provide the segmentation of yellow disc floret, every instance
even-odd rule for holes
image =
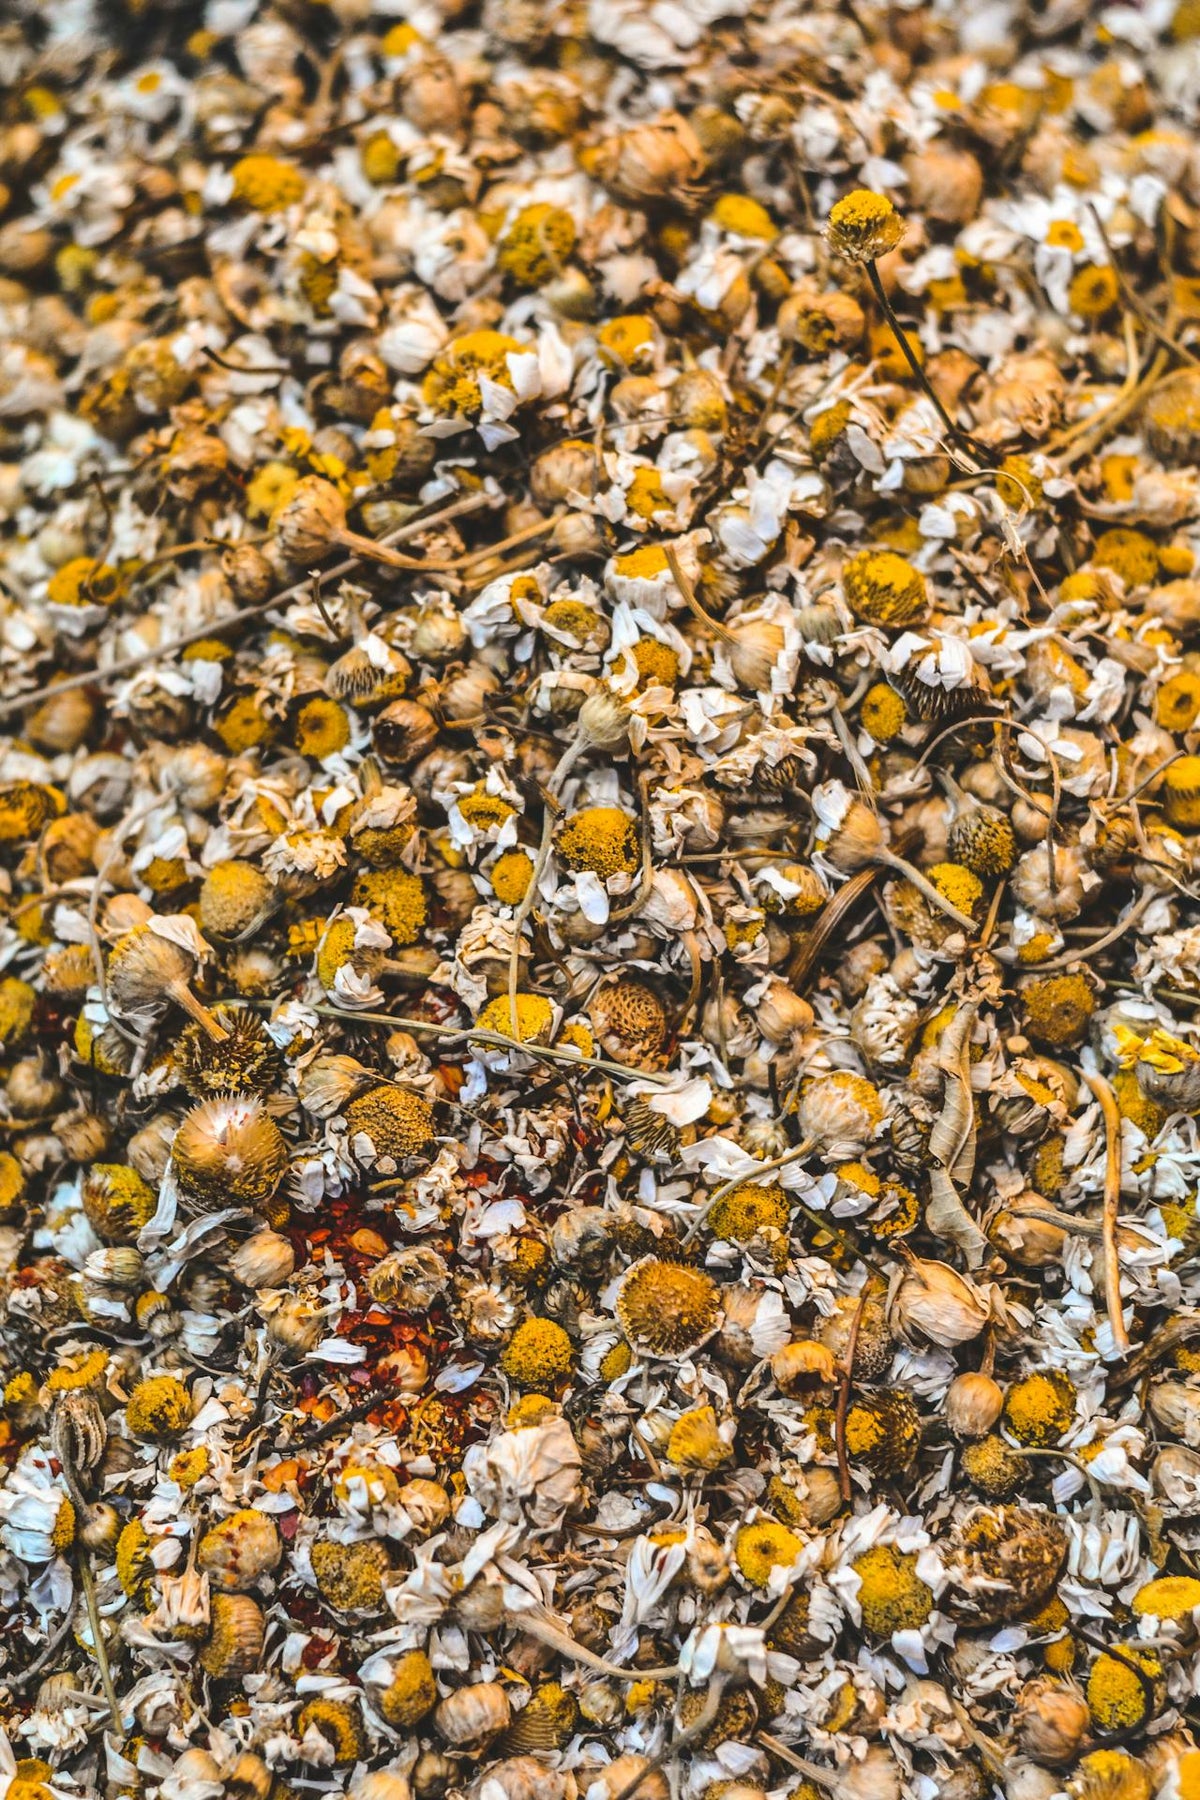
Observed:
[[[232,169],[233,197],[257,211],[269,213],[281,210],[299,201],[304,195],[306,183],[303,173],[292,164],[266,154],[253,154],[240,159]]]
[[[562,827],[558,842],[559,854],[572,870],[591,870],[603,879],[617,873],[634,873],[639,865],[640,855],[637,828],[634,820],[620,808],[608,806],[588,807],[570,816]]]
[[[506,1375],[521,1387],[536,1389],[556,1387],[569,1378],[573,1367],[574,1356],[570,1340],[566,1332],[556,1322],[543,1318],[529,1318],[518,1326],[501,1357],[501,1367]]]
[[[31,985],[17,977],[0,978],[0,1047],[11,1048],[24,1038],[32,1021],[36,1002],[36,993]]]
[[[927,610],[928,598],[925,577],[910,561],[890,550],[863,550],[849,560],[842,570],[842,582],[847,602],[856,618],[868,624],[901,629],[921,620]]]
[[[298,752],[306,757],[321,761],[344,750],[350,741],[351,731],[349,716],[344,708],[333,699],[318,695],[308,699],[300,706],[293,723],[293,741]]]
[[[644,637],[637,640],[630,653],[638,672],[638,687],[643,688],[656,685],[670,688],[675,685],[679,672],[679,656],[673,648],[652,637]]]
[[[482,1030],[493,1032],[520,1042],[544,1043],[548,1041],[554,1018],[554,1006],[547,997],[531,993],[518,993],[513,1002],[507,994],[498,995],[486,1004],[475,1023]],[[516,1028],[514,1033],[514,1008]]]
[[[940,893],[962,912],[974,916],[983,898],[983,888],[978,876],[969,868],[959,863],[947,861],[930,866],[928,874]]]
[[[521,347],[515,338],[492,330],[482,329],[455,338],[434,360],[424,379],[422,390],[425,402],[440,412],[459,417],[479,412],[483,404],[479,381],[480,376],[510,389],[513,385],[506,359],[510,353],[518,353]]]
[[[223,859],[213,864],[204,878],[199,895],[200,922],[204,930],[222,938],[237,937],[256,923],[268,911],[275,890],[268,877],[251,861],[240,859]]]
[[[356,1138],[365,1137],[377,1158],[400,1159],[420,1154],[432,1137],[433,1119],[431,1106],[421,1095],[396,1087],[380,1085],[355,1098],[344,1109],[349,1140],[353,1151]]]
[[[1102,568],[1110,569],[1123,580],[1128,589],[1150,584],[1155,578],[1158,570],[1158,551],[1154,541],[1141,531],[1125,528],[1113,528],[1102,533],[1095,543],[1092,560]]]
[[[47,585],[47,599],[54,604],[66,607],[81,607],[89,605],[111,606],[122,594],[123,584],[117,570],[109,564],[90,557],[79,557],[59,566]]]
[[[437,1683],[429,1657],[422,1650],[412,1650],[402,1655],[392,1664],[391,1681],[379,1696],[379,1708],[387,1722],[398,1730],[413,1729],[432,1709],[439,1699]]]
[[[1095,1725],[1106,1731],[1128,1729],[1144,1723],[1152,1710],[1152,1697],[1155,1681],[1161,1674],[1161,1664],[1152,1653],[1128,1645],[1120,1646],[1121,1658],[1106,1653],[1098,1656],[1089,1674],[1086,1691],[1087,1702]],[[1138,1668],[1150,1679],[1145,1682],[1137,1672]]]
[[[875,1545],[851,1565],[861,1581],[858,1596],[864,1627],[875,1636],[886,1638],[898,1631],[917,1630],[925,1623],[933,1609],[934,1599],[931,1588],[916,1574],[917,1557],[889,1545]]]
[[[1155,701],[1155,718],[1157,723],[1171,732],[1182,732],[1191,729],[1200,715],[1200,673],[1186,669],[1166,680],[1158,690]]]
[[[533,860],[525,850],[512,850],[502,854],[493,865],[489,875],[495,896],[503,905],[518,906],[525,896],[533,873]]]
[[[464,821],[476,830],[481,832],[500,827],[513,817],[515,810],[511,803],[499,796],[490,794],[482,789],[478,789],[472,793],[461,797],[458,802],[459,811]]]
[[[746,238],[762,241],[772,241],[779,233],[765,207],[745,194],[730,193],[721,195],[715,203],[709,215],[710,220],[723,231]]]
[[[135,1384],[126,1406],[126,1422],[131,1435],[152,1441],[168,1439],[179,1435],[191,1421],[193,1410],[190,1394],[184,1384],[172,1375],[151,1376]]]
[[[862,701],[859,716],[862,728],[878,743],[888,744],[899,734],[907,720],[907,709],[903,697],[886,682],[878,682],[869,688]]]
[[[734,1243],[744,1243],[763,1230],[787,1234],[790,1213],[784,1190],[776,1186],[765,1187],[745,1184],[720,1198],[708,1213],[708,1224],[715,1237]]]
[[[645,314],[619,315],[605,322],[597,331],[597,340],[604,360],[610,364],[635,369],[648,368],[654,360],[655,334],[651,320]]]
[[[405,947],[417,942],[428,920],[428,896],[420,877],[400,868],[365,871],[357,877],[351,896],[351,904],[365,908],[381,921],[397,947]]]
[[[714,1408],[707,1405],[684,1413],[673,1426],[667,1444],[667,1458],[678,1467],[699,1471],[715,1470],[732,1458],[732,1449],[721,1436]]]
[[[48,1374],[44,1386],[47,1396],[91,1389],[98,1391],[102,1389],[108,1369],[109,1355],[105,1349],[97,1347],[82,1354],[67,1356]]]
[[[150,1559],[151,1541],[144,1527],[139,1520],[133,1519],[125,1525],[118,1536],[115,1555],[116,1568],[121,1587],[128,1596],[135,1596],[144,1588],[153,1572],[153,1566]]]
[[[1085,265],[1076,272],[1068,285],[1068,305],[1073,312],[1085,319],[1098,319],[1110,312],[1116,305],[1121,293],[1115,270],[1110,265]]]
[[[1190,1576],[1167,1576],[1152,1580],[1139,1589],[1130,1602],[1134,1615],[1151,1616],[1164,1620],[1176,1620],[1189,1617],[1200,1609],[1200,1580]]]
[[[1096,1004],[1095,994],[1086,978],[1080,974],[1063,974],[1035,978],[1022,991],[1026,1028],[1031,1036],[1051,1048],[1072,1047],[1083,1041]]]
[[[1167,768],[1164,778],[1164,795],[1167,818],[1172,825],[1192,829],[1200,825],[1200,755],[1188,755],[1179,758]]]
[[[703,1270],[650,1258],[635,1266],[625,1278],[617,1303],[618,1316],[630,1342],[638,1351],[661,1356],[680,1356],[696,1346],[716,1324],[719,1314],[717,1286]]]
[[[733,1553],[738,1569],[753,1587],[768,1586],[772,1569],[778,1566],[790,1567],[803,1547],[803,1540],[786,1526],[774,1520],[764,1518],[740,1527],[735,1535]]]
[[[1070,1428],[1075,1416],[1076,1390],[1070,1378],[1058,1371],[1034,1373],[1013,1384],[1007,1394],[1003,1418],[1011,1433],[1023,1446],[1044,1447],[1060,1442]]]
[[[525,206],[517,215],[499,242],[497,256],[498,265],[522,287],[537,288],[561,271],[575,247],[576,230],[573,218],[565,209],[542,203]]]
[[[895,248],[904,234],[904,223],[890,199],[870,189],[857,189],[836,202],[829,215],[827,234],[832,247],[843,256],[856,261],[874,260]]]
[[[311,1546],[310,1559],[318,1590],[327,1603],[337,1611],[376,1610],[382,1607],[386,1580],[392,1569],[385,1544],[377,1537],[347,1543],[319,1540]]]

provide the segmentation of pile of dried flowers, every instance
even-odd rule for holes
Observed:
[[[11,1800],[271,1800],[344,1791],[358,1800],[821,1800],[1198,1799],[1200,1502],[1200,8],[1192,1],[793,6],[786,0],[62,0],[19,0],[0,42],[0,1114],[0,1791]]]

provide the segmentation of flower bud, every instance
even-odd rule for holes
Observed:
[[[991,1377],[981,1373],[969,1372],[957,1376],[951,1383],[946,1395],[944,1406],[947,1423],[956,1437],[971,1440],[985,1438],[1000,1416],[1004,1401],[1003,1390]]]
[[[329,482],[315,476],[306,476],[300,480],[291,496],[278,511],[273,520],[276,544],[288,562],[299,565],[319,561],[324,557],[346,527],[346,509],[338,490]]]
[[[837,1377],[837,1367],[833,1354],[825,1345],[812,1340],[796,1340],[785,1345],[771,1357],[771,1374],[776,1383],[786,1394],[802,1392],[816,1385],[834,1382]]]
[[[259,1100],[218,1098],[194,1107],[181,1124],[172,1146],[172,1157],[183,1188],[200,1205],[210,1208],[230,1204],[251,1206],[263,1203],[273,1195],[288,1165],[287,1147],[278,1128]]]
[[[282,1556],[282,1543],[273,1518],[254,1508],[243,1508],[223,1519],[200,1538],[197,1554],[197,1566],[208,1575],[214,1589],[224,1593],[239,1593],[253,1589],[261,1577],[277,1568]]]
[[[1027,1683],[1018,1696],[1013,1718],[1013,1724],[1021,1751],[1036,1762],[1049,1767],[1064,1766],[1074,1761],[1090,1729],[1090,1714],[1085,1698],[1075,1686],[1039,1677]]]
[[[606,688],[597,688],[586,697],[578,713],[578,725],[580,737],[585,739],[589,748],[612,751],[621,747],[627,742],[630,716],[630,710],[621,699]]]
[[[270,1230],[261,1230],[240,1244],[229,1258],[227,1266],[234,1279],[247,1288],[263,1289],[283,1286],[295,1269],[295,1254],[288,1239]]]
[[[385,761],[401,764],[414,762],[431,750],[439,738],[437,722],[427,706],[412,700],[400,699],[392,702],[375,717],[373,728],[374,748]]]
[[[893,1283],[888,1306],[888,1321],[897,1336],[916,1347],[925,1342],[951,1349],[980,1335],[989,1322],[991,1310],[987,1298],[965,1277],[944,1263],[908,1257],[906,1270]]]
[[[267,1334],[285,1354],[301,1357],[316,1347],[321,1338],[323,1329],[323,1312],[298,1295],[288,1295],[278,1308],[271,1312],[267,1320]]]
[[[756,1024],[764,1036],[773,1044],[785,1043],[796,1033],[803,1034],[811,1028],[814,1018],[812,1007],[783,980],[772,980],[757,1005],[754,1016]]]
[[[434,1711],[434,1723],[440,1735],[452,1746],[481,1745],[509,1725],[511,1710],[506,1689],[497,1682],[479,1682],[459,1688],[443,1699]]]

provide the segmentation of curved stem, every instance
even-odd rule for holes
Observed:
[[[811,1152],[816,1142],[816,1138],[807,1138],[798,1145],[792,1147],[780,1156],[769,1161],[757,1163],[751,1171],[733,1178],[719,1186],[705,1203],[689,1227],[682,1241],[684,1247],[691,1243],[711,1211],[719,1201],[740,1187],[754,1184],[764,1175],[770,1173],[794,1162]]]
[[[312,585],[307,576],[266,599],[211,619],[172,641],[115,661],[103,669],[93,667],[79,674],[51,682],[41,688],[0,701],[0,720],[17,715],[62,692],[108,682],[150,662],[161,661],[192,644],[221,633],[309,595]],[[434,512],[408,522],[380,540],[383,544],[405,541],[450,520],[492,506],[492,499],[486,494],[476,493],[463,496]],[[326,582],[351,574],[360,558],[353,556],[323,573]]]
[[[639,1773],[619,1791],[613,1800],[631,1800],[646,1780],[679,1754],[684,1748],[706,1733],[716,1720],[727,1679],[724,1675],[714,1675],[710,1681],[708,1691],[701,1712],[690,1725],[666,1742]]]
[[[756,1734],[758,1741],[764,1745],[772,1756],[830,1793],[834,1793],[841,1784],[842,1778],[841,1771],[824,1768],[800,1756],[775,1736],[760,1729]]]
[[[344,527],[334,534],[333,541],[359,557],[392,567],[413,571],[449,572],[462,569],[553,531],[558,521],[556,517],[541,519],[492,545],[484,546],[458,557],[446,559],[408,557],[390,548],[383,543]]]
[[[528,885],[513,917],[508,978],[508,992],[511,1030],[514,1042],[520,1043],[516,1002],[522,929],[535,904],[539,882],[549,860],[556,812],[556,795],[569,770],[588,745],[589,739],[581,731],[564,750],[548,782],[541,840]]]
[[[1083,1476],[1094,1500],[1101,1501],[1103,1497],[1099,1484],[1086,1464],[1072,1452],[1059,1446],[1040,1448],[1033,1448],[1026,1446],[1011,1446],[1015,1454],[1024,1460],[1033,1459],[1057,1459],[1065,1462]]]
[[[549,1621],[532,1614],[509,1612],[507,1621],[516,1630],[556,1650],[565,1657],[606,1676],[630,1682],[675,1679],[680,1673],[678,1665],[632,1669],[613,1664],[580,1644]]]
[[[1048,961],[1036,964],[1037,974],[1049,973],[1092,958],[1109,947],[1135,925],[1158,895],[1157,890],[1150,888],[1140,896],[1121,921],[1090,945],[1078,950],[1064,953]]]
[[[731,636],[729,630],[706,611],[699,601],[692,583],[685,573],[674,545],[668,543],[663,545],[664,553],[677,588],[688,607],[699,620],[710,628],[722,640],[728,642]]]
[[[846,1436],[846,1429],[855,1358],[862,1320],[868,1296],[868,1286],[864,1285],[851,1320],[840,1377],[835,1419],[835,1446],[838,1469],[839,1486],[842,1500],[848,1504],[852,1498],[853,1491]]]
[[[105,1697],[111,1716],[114,1730],[119,1734],[122,1730],[120,1709],[104,1643],[101,1620],[88,1551],[80,1544],[77,1548],[77,1564],[83,1591],[95,1656]]]
[[[573,1050],[529,1043],[515,1046],[512,1037],[500,1033],[468,1027],[446,1026],[424,1020],[366,1010],[358,1011],[318,1003],[311,1009],[320,1015],[361,1024],[382,1024],[418,1035],[424,1034],[448,1041],[476,1042],[507,1050],[518,1048],[535,1059],[546,1060],[580,1068],[593,1068],[627,1082],[646,1082],[658,1086],[669,1086],[672,1078],[669,1074],[641,1070]],[[245,998],[235,998],[235,1004],[246,1004]],[[372,1074],[372,1082],[382,1078]]]

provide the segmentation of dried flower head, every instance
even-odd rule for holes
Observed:
[[[261,1206],[273,1196],[288,1165],[288,1152],[281,1133],[258,1098],[221,1098],[210,1099],[195,1107],[182,1122],[171,1145],[172,1160],[183,1188],[198,1203],[210,1209],[229,1200],[244,1206]]]
[[[617,1302],[617,1310],[621,1325],[635,1350],[643,1354],[680,1357],[688,1353],[715,1327],[720,1313],[717,1285],[702,1270],[649,1257],[634,1265],[623,1280]]]
[[[830,213],[826,231],[831,247],[840,254],[856,262],[870,261],[886,254],[898,245],[904,234],[904,223],[893,204],[887,197],[869,189],[861,188],[855,190],[835,203]]]

